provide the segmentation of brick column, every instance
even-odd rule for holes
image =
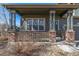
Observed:
[[[51,9],[50,14],[50,26],[49,37],[51,42],[56,42],[56,37],[55,24],[55,11],[52,11]]]
[[[16,37],[15,33],[11,32],[9,33],[8,34],[8,42],[15,42]]]
[[[66,33],[65,37],[67,42],[74,42],[75,38],[75,31],[73,31],[69,30],[71,31],[66,31]]]
[[[67,42],[74,42],[75,38],[75,31],[73,29],[73,11],[71,10],[69,10],[67,16],[67,30],[65,34],[65,38]]]
[[[49,33],[49,37],[51,42],[56,42],[56,31],[50,31]]]

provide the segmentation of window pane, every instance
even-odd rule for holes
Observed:
[[[43,25],[44,24],[44,20],[43,19],[39,19],[39,25]]]
[[[33,25],[38,25],[38,19],[34,19],[33,21]]]
[[[39,30],[44,30],[45,22],[44,24],[44,19],[39,19]]]
[[[39,20],[35,19],[33,21],[33,30],[38,30],[38,21]]]
[[[33,30],[38,30],[38,25],[33,25]]]
[[[43,25],[39,25],[39,30],[44,30],[44,26]]]
[[[27,24],[32,25],[32,19],[27,19]]]

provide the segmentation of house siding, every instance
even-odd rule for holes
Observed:
[[[17,40],[15,41],[44,41],[42,40],[43,38],[45,42],[46,39],[47,41],[50,40],[49,37],[49,16],[47,15],[27,15],[23,17],[28,18],[45,18],[45,31],[40,32],[36,31],[32,31],[31,33],[30,31],[28,32],[23,31],[25,32],[17,32]],[[67,23],[67,19],[65,18],[61,19],[63,18],[58,19],[59,21],[59,30],[56,32],[62,32],[58,35],[62,37],[64,36],[64,39],[62,40],[65,40],[65,33],[67,28],[66,27]],[[74,26],[75,36],[75,40],[79,40],[79,26]],[[76,17],[73,21],[74,25],[76,25],[79,21],[79,19],[76,19]],[[57,35],[59,34],[57,33],[56,33]]]

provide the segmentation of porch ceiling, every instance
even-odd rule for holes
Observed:
[[[40,15],[41,14],[45,14],[43,15],[49,14],[50,9],[46,8],[29,8],[25,9],[23,8],[21,9],[15,9],[16,11],[22,15],[28,15],[32,14],[30,15],[39,14]],[[55,10],[57,15],[59,15],[63,13],[63,12],[67,10],[68,9],[63,9],[65,10]],[[54,10],[54,9],[53,8],[53,10]]]
[[[50,9],[55,10],[56,10],[56,14],[61,16],[67,12],[67,10],[77,8],[79,7],[78,5],[66,4],[35,4],[37,5],[31,4],[6,4],[6,7],[9,9],[13,9],[17,11],[17,12],[23,16],[23,15],[32,14],[49,14]]]

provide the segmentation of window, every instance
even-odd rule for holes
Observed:
[[[39,21],[39,30],[44,30],[45,26],[44,28],[45,25],[45,22],[41,19]]]
[[[36,30],[38,30],[38,25],[39,27],[38,22],[38,21],[39,20],[35,19],[33,21],[33,28],[34,32]]]
[[[45,18],[26,18],[26,20],[24,24],[26,25],[24,25],[25,27],[25,31],[45,31]]]

